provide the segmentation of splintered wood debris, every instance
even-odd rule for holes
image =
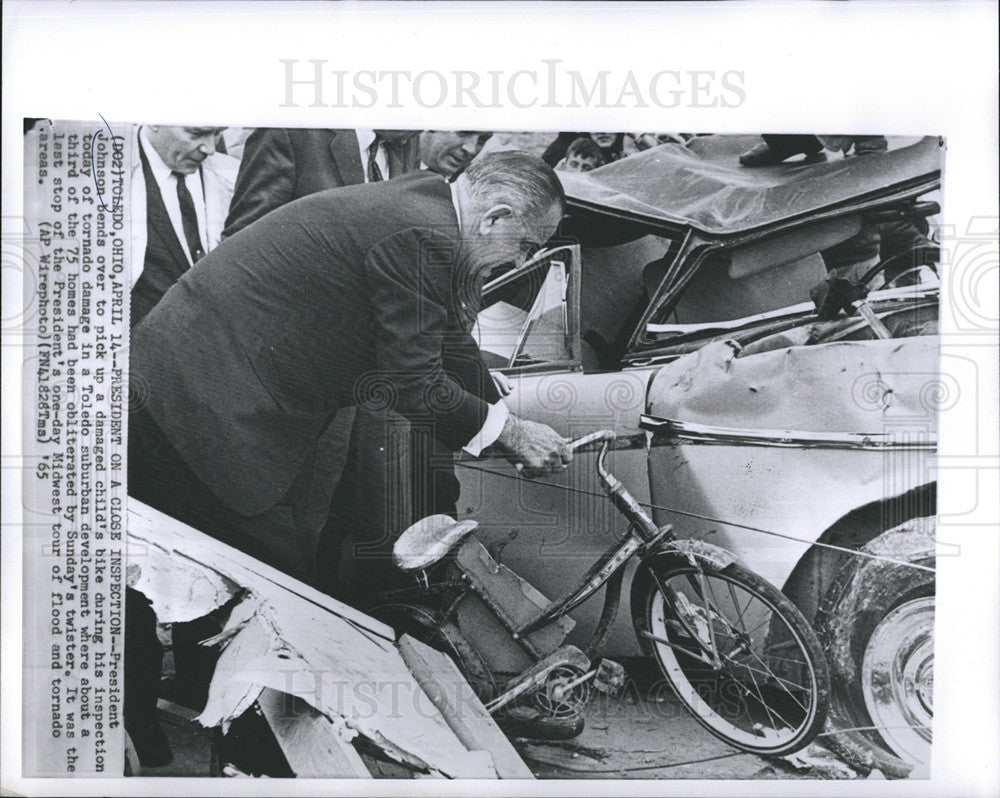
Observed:
[[[392,760],[423,774],[448,778],[533,778],[451,661],[414,641],[402,643],[406,660],[397,647],[393,629],[131,498],[127,578],[129,586],[148,597],[160,623],[187,622],[229,604],[233,607],[222,633],[204,643],[222,647],[206,705],[198,720],[203,726],[227,729],[230,723],[255,704],[269,723],[293,770],[301,777],[363,777],[365,767],[352,742],[361,735]]]

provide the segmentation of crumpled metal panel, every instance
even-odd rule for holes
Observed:
[[[734,443],[730,434],[719,444],[680,441],[654,434],[649,461],[651,498],[655,508],[656,524],[673,523],[679,536],[701,537],[729,549],[760,574],[780,587],[813,540],[850,510],[933,481],[935,458],[930,445],[922,449],[837,448],[821,444],[798,446]],[[793,438],[796,431],[885,435],[899,442],[936,441],[937,421],[935,394],[939,386],[939,339],[928,336],[882,341],[841,342],[809,347],[793,347],[741,358],[725,343],[713,343],[664,367],[650,383],[648,410],[657,417],[732,431],[779,431]],[[776,535],[741,528],[738,524],[763,529]],[[691,518],[688,513],[715,520]]]
[[[251,706],[266,688],[298,697],[327,718],[343,741],[362,734],[392,759],[437,776],[495,778],[496,774],[477,753],[467,750],[414,677],[395,646],[390,628],[269,568],[251,558],[131,498],[129,509],[129,585],[150,599],[161,623],[189,620],[238,598],[221,633],[203,644],[223,647],[209,689],[207,704],[198,719],[202,725],[226,730],[231,722]],[[464,682],[455,689],[472,691]]]
[[[845,158],[831,155],[829,161],[813,164],[794,162],[768,167],[749,168],[738,165],[738,155],[761,141],[758,136],[714,136],[695,139],[688,147],[672,143],[656,147],[585,173],[558,172],[569,199],[650,220],[690,226],[705,233],[722,235],[742,232],[812,212],[941,171],[942,149],[937,137],[889,138],[889,149],[885,152]]]
[[[913,420],[921,430],[936,431],[937,418],[928,394],[938,385],[940,341],[935,335],[896,339],[836,342],[814,346],[794,346],[739,358],[734,348],[723,342],[715,342],[662,368],[653,378],[648,395],[649,413],[670,420],[753,430],[769,429],[862,433],[880,433]]]

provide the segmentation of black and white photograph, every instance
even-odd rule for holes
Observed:
[[[531,67],[457,70],[326,61],[305,45],[268,61],[262,113],[192,100],[126,113],[109,102],[81,113],[42,101],[17,104],[16,150],[5,118],[4,159],[18,162],[18,212],[4,212],[4,357],[16,353],[19,436],[11,479],[20,520],[4,520],[4,664],[10,660],[9,597],[17,591],[18,702],[4,681],[4,724],[17,722],[19,784],[115,783],[120,794],[182,794],[191,785],[229,795],[319,789],[322,794],[435,794],[434,783],[484,795],[682,789],[828,794],[849,789],[934,795],[942,775],[985,796],[987,781],[963,782],[953,752],[991,738],[956,735],[957,692],[981,683],[983,715],[995,718],[996,601],[976,592],[995,549],[995,297],[997,213],[952,199],[970,177],[968,133],[920,113],[937,86],[913,94],[913,119],[838,117],[808,111],[727,124],[756,91],[752,69],[646,67],[586,72],[585,62],[538,53]],[[387,18],[377,2],[299,8],[301,25],[335,19],[357,30]],[[443,4],[404,3],[427,12],[414,31],[445,19]],[[956,673],[956,655],[980,650],[985,658]],[[424,125],[385,109],[420,107]],[[994,151],[980,176],[996,183]],[[8,302],[8,268],[20,294]]]
[[[510,777],[463,736],[492,734],[522,775],[603,774],[770,776],[910,775],[929,761],[933,709],[936,414],[940,184],[946,143],[937,137],[364,130],[135,125],[118,137],[132,225],[127,474],[130,537],[143,542],[146,555],[126,558],[123,689],[129,772],[177,775]],[[51,153],[62,136],[59,123],[40,120],[26,134]],[[375,679],[383,662],[401,679]]]

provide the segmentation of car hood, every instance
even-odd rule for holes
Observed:
[[[689,145],[667,144],[641,152],[587,173],[558,172],[571,206],[670,233],[688,227],[710,237],[731,236],[774,226],[840,206],[939,181],[942,158],[942,141],[937,137],[890,137],[888,151],[857,157],[830,156],[828,161],[812,164],[794,162],[759,168],[740,167],[737,156],[761,141],[757,136],[721,135],[695,138]]]

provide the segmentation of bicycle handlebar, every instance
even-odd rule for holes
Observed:
[[[569,443],[570,448],[575,451],[589,444],[599,441],[611,443],[617,436],[615,432],[611,430],[599,430],[583,436]]]
[[[602,442],[596,465],[598,474],[606,490],[612,490],[615,483],[619,484],[607,470],[604,465],[604,461],[610,443],[617,438],[615,431],[610,430],[600,430],[583,436],[576,440],[569,443],[569,447],[575,451],[591,443]]]

